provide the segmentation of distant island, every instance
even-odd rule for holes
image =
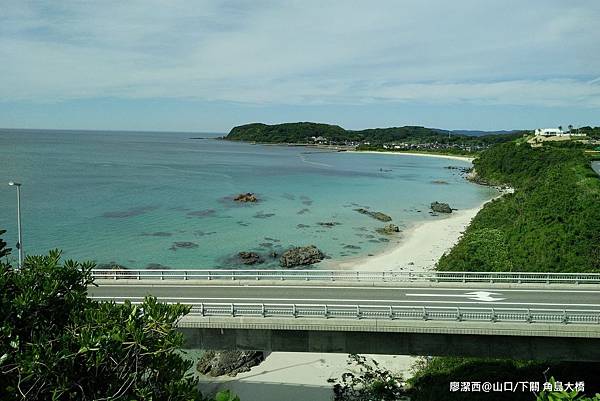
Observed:
[[[530,131],[508,131],[488,133],[480,131],[469,132],[465,131],[453,131],[415,126],[410,126],[356,130],[347,130],[337,125],[309,122],[297,122],[271,125],[260,123],[253,123],[234,127],[224,139],[228,140],[275,144],[288,144],[343,147],[360,150],[425,151],[456,154],[469,154],[479,152],[495,144],[508,142],[521,137]]]

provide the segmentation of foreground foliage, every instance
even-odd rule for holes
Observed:
[[[0,331],[0,400],[203,400],[189,371],[193,363],[184,359],[179,351],[184,341],[182,334],[174,330],[178,320],[189,311],[189,306],[161,304],[149,296],[139,305],[95,301],[87,297],[87,288],[92,282],[91,270],[95,264],[70,261],[60,262],[60,251],[55,250],[44,256],[27,256],[21,269],[14,269],[7,261],[0,261],[0,318],[3,322]],[[0,255],[7,256],[4,242],[0,241]]]
[[[355,368],[351,371],[342,374],[340,379],[332,381],[335,383],[333,388],[334,396],[334,401],[394,401],[404,399],[404,391],[401,376],[380,367],[375,360],[368,361],[365,357],[355,354],[351,354],[347,363]]]
[[[530,401],[535,399],[547,401],[575,399],[585,401],[590,399],[573,391],[563,392],[540,392],[518,391],[508,394],[504,392],[449,392],[449,382],[488,382],[493,383],[516,382],[539,382],[541,391],[543,382],[551,382],[553,377],[564,383],[581,381],[585,382],[585,394],[594,394],[599,391],[600,363],[555,362],[523,361],[472,358],[435,357],[430,358],[428,362],[421,365],[413,377],[408,380],[409,392],[412,401],[469,401],[473,400],[498,401]]]

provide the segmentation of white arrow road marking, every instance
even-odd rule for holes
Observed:
[[[474,291],[469,293],[461,294],[423,294],[425,293],[413,294],[407,293],[406,296],[434,297],[464,297],[472,300],[481,301],[485,301],[489,302],[505,300],[507,298],[496,298],[491,295],[501,295],[503,294],[493,292],[483,291]]]

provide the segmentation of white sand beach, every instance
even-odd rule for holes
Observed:
[[[245,401],[274,401],[284,399],[290,401],[331,401],[333,384],[326,381],[331,378],[339,378],[348,368],[346,354],[299,353],[276,352],[270,354],[263,363],[247,372],[232,378],[207,379],[207,389],[228,388],[235,392]],[[391,243],[387,250],[379,254],[342,261],[327,261],[320,266],[325,269],[365,270],[376,271],[390,270],[421,271],[433,269],[437,260],[454,246],[473,218],[486,202],[474,208],[456,211],[447,216],[439,216],[434,219],[417,224],[401,233],[395,243]],[[404,355],[365,355],[391,370],[400,373],[406,378],[410,375],[410,368],[418,358]],[[473,159],[460,157],[415,153],[415,155],[429,157],[442,157],[469,161]],[[406,155],[410,153],[388,152],[372,152],[379,154]]]
[[[475,159],[467,156],[449,155],[437,154],[432,153],[416,152],[392,151],[359,151],[351,150],[345,152],[350,153],[357,153],[380,154],[392,155],[405,156],[419,156],[426,157],[441,158],[466,161],[471,162]]]
[[[454,246],[472,219],[483,206],[483,202],[479,207],[456,211],[448,216],[440,216],[433,220],[419,223],[401,233],[398,241],[383,252],[370,257],[362,257],[340,261],[329,261],[327,267],[334,269],[379,271],[390,270],[417,271],[431,270],[442,255]]]

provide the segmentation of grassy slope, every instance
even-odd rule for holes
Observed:
[[[532,271],[600,271],[600,179],[592,170],[581,149],[554,147],[532,149],[525,144],[508,143],[496,146],[484,152],[474,163],[481,178],[491,184],[509,184],[515,188],[515,193],[491,202],[480,211],[459,242],[437,265],[441,270],[494,271],[511,270]],[[410,381],[413,401],[502,400],[531,400],[535,398],[531,393],[517,393],[509,396],[505,393],[449,393],[449,381],[545,381],[544,375],[566,381],[585,380],[588,395],[600,391],[600,363],[580,363],[495,360],[437,357],[420,369]]]
[[[525,144],[508,143],[496,146],[485,152],[473,163],[481,179],[491,184],[507,184],[515,187],[515,193],[496,200],[485,206],[475,218],[457,245],[438,262],[438,269],[461,271],[534,271],[585,272],[600,271],[600,179],[589,166],[589,160],[580,149],[544,148],[533,149]]]

